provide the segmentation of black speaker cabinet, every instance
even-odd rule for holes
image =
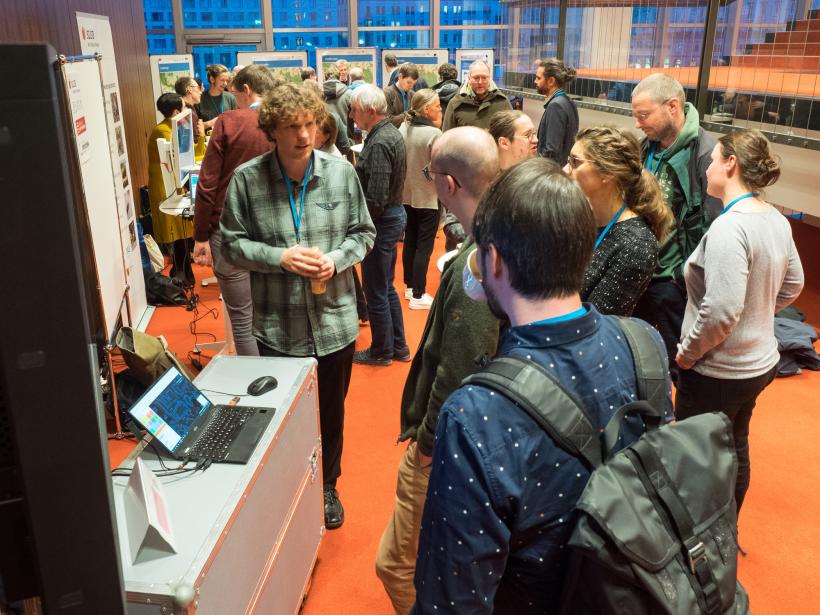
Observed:
[[[118,614],[126,612],[114,514],[98,362],[100,335],[99,305],[87,226],[78,192],[73,147],[67,139],[61,81],[55,67],[55,50],[46,44],[4,44],[0,46],[0,65],[16,67],[14,87],[0,88],[0,283],[3,292],[0,301],[0,572],[7,601],[38,596],[46,614]]]

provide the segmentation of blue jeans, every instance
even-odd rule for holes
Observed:
[[[376,229],[376,235],[373,248],[362,262],[362,278],[370,321],[372,340],[370,351],[371,356],[382,358],[392,358],[395,351],[402,351],[407,348],[400,300],[394,288],[394,278],[397,255],[397,244],[406,224],[406,213],[401,205],[387,208],[380,218],[374,222]]]

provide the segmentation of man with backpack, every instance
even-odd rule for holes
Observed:
[[[422,523],[415,581],[417,601],[410,613],[417,615],[433,613],[541,613],[557,611],[569,561],[567,543],[574,526],[576,506],[592,471],[580,456],[572,455],[510,397],[484,385],[466,383],[446,400],[439,414],[428,492]],[[590,304],[582,304],[578,292],[595,243],[595,223],[584,194],[552,161],[533,158],[507,170],[490,189],[474,216],[477,272],[490,310],[498,319],[509,319],[511,325],[500,338],[497,359],[516,357],[545,370],[585,411],[597,436],[620,407],[639,398],[638,380],[627,336],[616,318],[602,315]],[[615,450],[633,443],[644,430],[640,418],[626,418],[615,436]],[[653,397],[667,417],[671,414],[668,374],[662,368]],[[652,329],[650,345],[658,357],[664,355],[660,336]],[[636,320],[643,332],[650,329]]]

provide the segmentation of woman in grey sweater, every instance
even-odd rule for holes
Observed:
[[[432,297],[425,292],[427,271],[434,244],[435,236],[438,229],[439,213],[437,196],[434,184],[425,180],[424,170],[430,162],[433,143],[441,134],[442,111],[438,95],[431,89],[424,88],[413,94],[406,119],[398,129],[405,142],[407,161],[407,170],[402,199],[407,215],[407,223],[402,254],[403,274],[406,287],[405,298],[409,300],[409,308],[418,310],[429,309],[432,304]]]
[[[738,456],[738,473],[735,495],[739,512],[750,481],[750,469],[748,437],[750,421],[757,397],[774,378],[779,357],[774,331],[773,314],[793,302],[803,288],[803,272],[788,220],[760,197],[760,190],[774,183],[780,175],[780,163],[770,154],[768,142],[758,130],[743,130],[723,136],[713,149],[711,166],[707,169],[708,193],[723,200],[724,211],[712,224],[687,262],[684,271],[688,297],[676,362],[681,369],[677,383],[676,416],[679,420],[701,413],[722,411],[733,421],[735,444]]]

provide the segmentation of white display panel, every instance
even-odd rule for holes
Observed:
[[[192,54],[175,54],[171,55],[155,55],[149,56],[152,84],[153,98],[154,104],[161,94],[174,91],[174,85],[177,79],[184,76],[192,77],[194,73]],[[158,124],[165,118],[157,110],[156,115]]]
[[[78,155],[86,211],[90,229],[107,340],[114,334],[121,305],[125,296],[127,284],[116,201],[114,181],[111,174],[111,163],[99,64],[95,59],[63,64],[62,69],[71,116],[72,132]]]
[[[136,326],[143,318],[148,309],[137,231],[136,209],[134,205],[134,188],[131,182],[130,170],[125,130],[112,33],[108,17],[76,12],[82,54],[101,54],[102,87],[104,94],[105,116],[108,126],[108,135],[111,175],[114,179],[116,200],[112,204],[118,211],[128,289],[123,311],[123,324]],[[106,168],[101,167],[97,171],[101,178]]]
[[[237,63],[246,66],[253,64],[260,64],[266,66],[273,72],[286,81],[298,84],[302,83],[301,74],[301,70],[307,66],[307,51],[295,51],[293,52],[237,52]]]
[[[364,75],[364,81],[367,83],[377,84],[377,71],[376,48],[372,47],[370,48],[347,48],[325,49],[316,49],[317,75],[320,82],[324,81],[324,77],[325,71],[339,59],[343,59],[347,61],[351,67],[356,66],[362,68]]]
[[[388,68],[384,61],[384,56],[391,53],[396,55],[399,66],[405,62],[411,62],[417,65],[420,73],[420,77],[423,77],[430,87],[439,81],[437,69],[439,65],[444,64],[449,62],[449,51],[446,49],[420,49],[416,50],[406,49],[397,50],[393,49],[382,49],[381,54],[381,81],[382,87],[386,86],[391,73],[393,69]]]
[[[455,65],[459,76],[459,80],[463,83],[467,81],[467,75],[470,65],[477,60],[484,60],[490,65],[490,77],[492,78],[493,74],[494,58],[494,53],[492,49],[457,49]]]

